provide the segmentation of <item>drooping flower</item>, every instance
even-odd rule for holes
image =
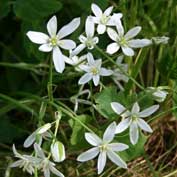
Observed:
[[[94,59],[92,54],[90,53],[87,54],[87,58],[88,64],[86,65],[81,65],[80,68],[87,73],[83,75],[79,80],[79,84],[84,84],[88,82],[92,79],[93,79],[94,85],[97,86],[98,86],[100,80],[100,76],[109,76],[113,74],[113,71],[111,70],[106,69],[101,67],[102,61],[101,59],[95,60]]]
[[[98,37],[94,37],[95,28],[94,25],[93,21],[92,21],[90,16],[88,17],[87,18],[85,24],[85,30],[86,36],[82,35],[79,36],[79,41],[80,39],[81,44],[76,47],[71,54],[72,56],[77,55],[83,50],[86,48],[90,49],[91,51],[97,43],[98,43],[99,39]]]
[[[122,151],[127,149],[128,147],[128,145],[121,143],[110,143],[113,141],[115,134],[116,127],[116,123],[114,122],[108,126],[103,135],[103,139],[102,139],[95,134],[91,133],[85,133],[85,138],[90,145],[94,146],[94,147],[79,155],[77,159],[78,161],[83,162],[93,159],[98,155],[98,159],[97,166],[98,174],[102,173],[103,170],[106,164],[107,157],[114,163],[118,166],[122,167],[123,168],[127,168],[127,166],[126,164],[120,157],[116,152]]]
[[[97,29],[98,34],[102,34],[105,33],[106,29],[106,26],[115,26],[116,23],[115,22],[116,20],[120,20],[122,18],[122,14],[120,13],[115,14],[111,16],[112,10],[113,10],[113,6],[108,7],[103,13],[99,6],[93,3],[91,6],[92,11],[95,16],[92,17],[91,19],[92,19],[94,23],[98,24]]]
[[[156,44],[158,45],[159,44],[167,44],[170,38],[166,36],[162,36],[160,37],[152,37],[152,41]]]
[[[52,50],[52,55],[55,68],[57,72],[62,73],[65,67],[65,64],[62,52],[61,53],[61,48],[66,50],[70,50],[76,47],[75,41],[67,39],[62,39],[65,37],[69,35],[75,31],[78,27],[80,24],[80,18],[76,18],[74,19],[68,24],[64,26],[60,29],[58,33],[57,32],[57,20],[56,16],[54,16],[48,21],[47,26],[47,30],[49,34],[50,35],[45,34],[41,32],[29,31],[28,30],[27,35],[31,41],[37,44],[41,44],[39,48],[40,51],[47,52],[51,52]]]
[[[112,101],[111,106],[115,113],[116,113],[122,117],[124,119],[117,125],[116,132],[116,133],[120,133],[127,129],[129,127],[130,127],[129,132],[130,140],[133,145],[134,145],[138,142],[139,136],[139,128],[147,132],[152,133],[152,129],[151,128],[142,118],[148,117],[149,116],[155,112],[159,107],[159,105],[154,105],[140,112],[140,108],[138,103],[136,102],[134,103],[132,108],[131,111],[127,110],[124,106],[119,103],[115,102],[113,102]]]
[[[39,165],[38,168],[38,169],[42,169],[40,170],[44,173],[44,177],[50,177],[50,172],[51,172],[56,175],[60,177],[64,177],[64,175],[59,171],[55,168],[55,163],[54,163],[49,160],[50,159],[46,157],[42,149],[39,145],[35,143],[34,146],[34,148],[38,158],[41,160]]]
[[[107,48],[107,53],[112,54],[116,53],[120,48],[121,48],[124,54],[128,56],[132,56],[134,55],[134,51],[133,48],[141,48],[149,45],[152,44],[152,41],[148,39],[131,39],[134,37],[141,31],[141,27],[139,26],[137,26],[131,29],[125,34],[124,33],[124,29],[122,25],[121,21],[117,21],[117,26],[116,24],[117,33],[114,29],[110,28],[107,29],[107,32],[109,36],[114,42],[108,45]]]

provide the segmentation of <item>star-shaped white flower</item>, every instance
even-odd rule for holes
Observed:
[[[48,21],[47,26],[47,30],[49,34],[49,35],[39,32],[32,31],[28,31],[27,34],[27,35],[31,41],[37,44],[41,44],[39,48],[40,51],[46,52],[50,52],[52,51],[53,60],[56,71],[62,73],[65,67],[65,63],[64,60],[63,55],[60,48],[67,50],[70,50],[76,47],[75,41],[67,39],[62,39],[65,37],[69,35],[75,31],[78,27],[80,24],[80,18],[76,18],[74,19],[68,24],[64,26],[60,29],[58,33],[57,32],[57,20],[56,16],[54,16]]]
[[[97,86],[98,86],[100,80],[100,76],[109,76],[113,74],[113,71],[111,70],[106,69],[101,67],[102,61],[101,59],[95,60],[94,59],[92,54],[90,53],[87,54],[87,58],[88,64],[86,65],[80,65],[80,69],[81,69],[87,73],[85,74],[80,78],[78,83],[82,85],[83,84],[87,83],[88,82],[92,79],[93,79],[94,85]]]
[[[98,161],[97,166],[98,174],[100,174],[103,170],[106,164],[107,157],[107,155],[109,159],[118,166],[122,167],[123,168],[127,168],[127,166],[126,164],[120,157],[116,152],[122,151],[127,149],[128,147],[128,145],[121,143],[110,143],[113,141],[115,134],[116,127],[116,123],[114,122],[110,124],[105,131],[103,137],[103,139],[100,139],[96,134],[90,133],[85,133],[85,138],[90,145],[94,146],[94,147],[79,155],[77,159],[78,161],[83,162],[90,160],[94,158],[98,155]]]
[[[125,34],[124,33],[124,29],[122,25],[121,21],[117,21],[117,26],[116,24],[117,33],[114,29],[110,28],[107,29],[107,32],[109,36],[114,42],[108,45],[107,48],[107,53],[112,54],[116,53],[120,48],[120,46],[124,54],[128,56],[133,56],[134,54],[134,50],[131,48],[141,48],[149,45],[152,44],[152,41],[148,39],[131,39],[134,37],[141,31],[141,27],[139,26],[137,26],[131,29]]]
[[[71,55],[73,55],[71,56],[77,55],[83,50],[86,48],[90,49],[91,51],[97,43],[98,43],[99,39],[98,37],[94,37],[94,35],[95,29],[94,24],[90,16],[88,17],[87,18],[85,24],[85,30],[86,36],[82,35],[79,36],[79,41],[80,39],[81,44],[76,47],[73,51]]]
[[[122,14],[120,13],[115,14],[111,16],[111,13],[113,9],[113,6],[108,7],[103,13],[101,9],[100,8],[100,7],[93,3],[91,6],[92,11],[95,16],[93,17],[92,18],[93,22],[97,24],[98,24],[97,29],[98,34],[102,34],[105,33],[106,29],[106,26],[115,26],[115,20],[121,19],[122,18]]]
[[[149,116],[155,112],[159,107],[159,105],[154,105],[140,112],[140,108],[137,102],[134,103],[131,111],[127,110],[124,106],[119,103],[115,102],[113,102],[112,101],[111,106],[115,113],[116,113],[122,117],[124,119],[117,125],[116,132],[116,133],[120,133],[127,129],[129,127],[130,127],[129,131],[130,139],[131,142],[134,146],[136,144],[139,138],[139,128],[147,132],[152,133],[152,129],[151,128],[142,118],[148,117]]]

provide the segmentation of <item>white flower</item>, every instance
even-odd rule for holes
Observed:
[[[71,55],[73,55],[71,56],[77,55],[83,50],[86,48],[90,49],[90,50],[94,48],[94,47],[98,42],[99,41],[98,37],[94,37],[95,28],[94,25],[93,21],[92,21],[90,16],[88,17],[87,17],[85,25],[85,30],[86,36],[82,35],[79,36],[79,41],[80,39],[81,44],[76,47],[73,51]]]
[[[151,40],[147,39],[131,39],[134,37],[140,32],[141,28],[140,26],[137,26],[131,29],[125,34],[124,33],[124,29],[122,25],[121,21],[118,21],[116,26],[117,32],[114,29],[110,28],[107,29],[107,32],[109,36],[114,42],[108,45],[107,48],[107,53],[112,54],[113,54],[119,50],[121,46],[121,48],[124,54],[128,56],[133,56],[134,54],[134,52],[132,48],[139,48],[147,46],[151,44],[152,42]]]
[[[79,80],[79,84],[84,84],[88,82],[89,82],[92,78],[95,86],[97,86],[98,85],[100,80],[100,76],[108,76],[114,73],[110,70],[108,70],[106,69],[101,67],[102,61],[101,59],[95,60],[94,59],[92,54],[90,53],[88,53],[87,56],[88,64],[86,65],[80,65],[80,68],[87,73],[83,75]]]
[[[47,30],[49,34],[49,35],[39,32],[31,31],[27,32],[27,35],[31,41],[37,44],[41,44],[41,47],[40,45],[39,50],[44,52],[48,52],[52,51],[53,59],[54,64],[56,71],[62,73],[65,67],[65,64],[62,52],[61,52],[60,48],[67,50],[70,50],[76,47],[76,45],[74,41],[67,39],[62,39],[65,37],[69,35],[77,29],[80,24],[80,18],[76,18],[74,19],[68,24],[64,26],[60,29],[58,33],[57,32],[57,20],[56,16],[53,16],[49,21],[47,24]]]
[[[50,171],[54,174],[60,177],[64,177],[64,175],[59,171],[55,168],[55,163],[51,162],[46,156],[45,158],[45,155],[43,151],[39,145],[35,143],[34,146],[35,151],[38,157],[38,159],[39,157],[41,161],[39,167],[38,165],[38,169],[41,169],[44,173],[44,177],[50,177]]]
[[[168,92],[163,90],[163,87],[159,87],[161,86],[157,87],[148,87],[148,90],[152,93],[154,100],[156,100],[158,102],[163,102],[165,100],[168,93]]]
[[[121,143],[110,143],[113,141],[115,134],[116,127],[116,123],[114,122],[110,124],[105,131],[103,137],[103,139],[100,139],[96,134],[90,133],[85,133],[85,138],[90,145],[94,146],[94,147],[79,155],[77,159],[78,161],[83,162],[90,160],[94,158],[98,155],[98,161],[97,166],[98,174],[100,174],[103,170],[106,164],[107,155],[109,159],[118,166],[122,167],[123,168],[127,168],[127,166],[126,164],[120,157],[116,152],[122,151],[128,148],[129,147],[125,144]]]
[[[35,157],[28,155],[22,155],[19,153],[17,151],[15,147],[15,145],[13,145],[13,152],[16,158],[18,158],[21,160],[18,160],[10,165],[10,167],[18,167],[23,169],[23,171],[27,171],[28,173],[32,175],[34,173],[34,169],[36,165],[37,166],[40,162],[40,158],[39,160],[37,157]]]
[[[163,36],[161,37],[152,37],[153,42],[156,44],[167,44],[169,40],[169,37]]]
[[[127,129],[129,127],[130,127],[129,131],[130,139],[131,142],[134,146],[137,142],[139,137],[139,128],[147,132],[152,133],[152,129],[151,128],[142,118],[148,117],[149,116],[155,112],[159,107],[159,105],[154,105],[140,112],[140,108],[137,102],[135,102],[133,106],[131,111],[127,110],[126,109],[124,106],[119,103],[115,102],[112,102],[111,105],[112,109],[119,115],[124,119],[118,124],[116,129],[116,133],[120,133]]]
[[[102,11],[97,5],[93,3],[91,6],[92,11],[95,16],[93,17],[92,18],[93,22],[97,24],[98,24],[97,29],[98,34],[103,34],[106,30],[106,26],[115,26],[115,20],[121,19],[122,18],[122,14],[121,13],[115,14],[112,16],[110,15],[113,9],[113,6],[109,7],[103,12]]]
[[[121,85],[120,81],[128,82],[128,77],[124,74],[121,72],[119,68],[116,68],[114,71],[113,75],[112,76],[112,77],[114,81],[120,89],[120,90],[124,90],[123,86]],[[116,61],[116,62],[126,73],[128,70],[128,64],[123,64],[122,61],[124,56],[122,55],[118,57]]]

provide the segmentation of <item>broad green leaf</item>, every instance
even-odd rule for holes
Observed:
[[[62,8],[62,4],[59,1],[55,0],[21,0],[17,0],[14,5],[14,11],[16,15],[17,16],[24,20],[29,21],[39,20],[39,19],[43,18],[48,17],[48,16],[53,14],[60,10]]]

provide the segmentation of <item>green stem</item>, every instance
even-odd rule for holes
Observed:
[[[53,62],[52,57],[50,57],[50,61],[49,74],[49,81],[47,86],[48,90],[48,95],[50,103],[51,102],[53,102],[53,95],[52,84],[52,80],[53,74],[52,76],[53,66]]]

